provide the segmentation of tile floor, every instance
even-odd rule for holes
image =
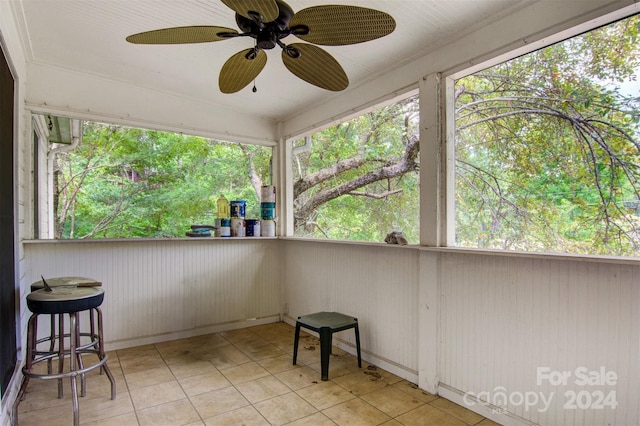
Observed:
[[[294,327],[282,322],[260,326],[110,352],[108,364],[116,379],[117,399],[111,401],[108,379],[95,370],[87,376],[87,395],[80,399],[80,424],[125,426],[132,425],[314,425],[472,425],[489,426],[495,423],[451,402],[420,390],[413,384],[363,361],[363,369],[358,369],[355,357],[335,347],[330,361],[329,381],[320,381],[319,340],[307,334],[301,334],[297,366],[292,365]],[[36,425],[72,425],[71,389],[65,389],[65,398],[57,399],[57,382],[50,380],[30,380],[25,399],[19,405],[19,426]]]

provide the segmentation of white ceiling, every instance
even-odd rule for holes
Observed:
[[[15,9],[28,62],[67,69],[104,77],[120,82],[204,102],[276,121],[283,121],[298,111],[335,94],[302,81],[289,72],[281,62],[279,47],[268,53],[268,63],[257,79],[257,93],[252,93],[250,85],[236,94],[222,94],[218,88],[218,74],[225,61],[234,54],[251,46],[253,39],[239,38],[210,43],[182,45],[134,45],[126,42],[124,37],[134,33],[168,27],[194,25],[214,25],[236,28],[234,12],[218,0],[15,0]],[[432,50],[531,3],[533,0],[351,0],[345,1],[289,0],[288,4],[296,11],[319,4],[349,4],[381,10],[393,16],[397,23],[396,30],[389,36],[358,45],[325,47],[342,65],[351,81],[348,90],[420,57]],[[296,37],[290,36],[284,42],[293,43]]]

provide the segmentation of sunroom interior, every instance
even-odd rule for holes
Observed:
[[[220,94],[216,85],[218,71],[227,58],[242,48],[242,40],[162,49],[126,44],[125,36],[150,29],[195,24],[234,26],[233,13],[222,2],[88,1],[11,0],[0,2],[0,43],[6,64],[2,75],[4,95],[13,87],[13,95],[0,107],[3,158],[2,265],[2,425],[11,423],[11,410],[20,384],[30,312],[25,302],[31,283],[43,276],[87,276],[103,282],[106,349],[115,350],[279,322],[294,325],[298,316],[319,311],[344,312],[359,318],[363,359],[435,395],[443,397],[500,424],[640,424],[640,260],[635,258],[511,252],[454,247],[452,231],[451,141],[449,104],[453,79],[639,12],[636,0],[555,0],[429,1],[353,0],[350,4],[386,11],[396,19],[397,29],[389,36],[359,45],[328,48],[349,74],[349,88],[333,93],[298,80],[274,57],[257,80],[255,94],[250,86],[235,94]],[[46,160],[50,134],[42,137],[41,115],[55,116],[64,140],[73,143],[76,120],[90,120],[169,131],[273,147],[273,182],[278,192],[277,215],[279,219],[275,238],[192,239],[56,240],[49,237],[51,202],[47,194],[51,177]],[[294,237],[290,158],[293,140],[400,98],[416,92],[420,100],[420,244],[399,246],[376,243],[306,239]],[[353,334],[343,331],[333,343],[348,353],[356,353]],[[616,380],[585,383],[575,379],[578,372],[595,376],[612,373]],[[615,403],[596,409],[591,403],[600,395],[613,395]],[[313,0],[290,0],[294,11],[323,3]],[[567,373],[571,379],[557,383],[545,373]],[[572,408],[571,395],[584,397]]]

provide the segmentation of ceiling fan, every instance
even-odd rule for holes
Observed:
[[[325,50],[315,45],[335,46],[361,43],[388,35],[395,30],[395,20],[386,13],[368,8],[344,5],[326,5],[309,7],[294,13],[291,7],[282,0],[220,0],[235,12],[236,22],[241,31],[219,26],[192,26],[174,27],[143,32],[127,36],[126,41],[136,44],[182,44],[220,41],[238,37],[250,37],[255,39],[254,46],[237,53],[227,60],[220,71],[219,86],[222,93],[235,93],[242,89],[257,77],[267,63],[267,56],[265,52],[278,46],[282,48],[282,59],[287,69],[298,77],[315,86],[332,91],[343,91],[349,84],[348,77],[336,59]],[[285,44],[282,40],[291,34],[308,43]]]

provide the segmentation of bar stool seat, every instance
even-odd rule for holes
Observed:
[[[361,368],[361,354],[359,330],[357,318],[336,312],[320,312],[307,315],[299,316],[296,323],[294,342],[293,365],[296,365],[300,331],[301,327],[317,332],[320,336],[321,356],[321,378],[324,382],[328,380],[329,359],[330,358],[332,343],[332,333],[354,328],[356,340],[358,367]]]
[[[51,288],[63,286],[68,287],[97,287],[102,285],[93,278],[73,276],[64,276],[62,277],[52,277],[46,280],[46,285]],[[37,340],[36,346],[44,343],[49,342],[49,349],[45,351],[34,349],[34,356],[55,352],[55,344],[58,337],[56,334],[56,319],[58,319],[58,328],[63,330],[63,318],[56,314],[50,314],[50,334]],[[95,332],[94,312],[90,312],[89,316],[90,322],[90,328],[88,332],[82,332],[79,334],[83,337],[89,336],[92,344],[96,344],[97,340]],[[44,278],[32,283],[30,287],[32,292],[38,290],[46,288]],[[84,397],[84,381],[81,394]],[[51,369],[51,362],[49,359],[48,364]],[[62,397],[60,388],[60,398]]]
[[[104,299],[104,291],[102,288],[84,287],[60,286],[58,287],[52,287],[50,291],[42,289],[31,292],[27,297],[27,305],[32,313],[43,314],[59,314],[77,312],[96,308],[100,306]]]
[[[84,396],[84,374],[99,367],[106,373],[111,385],[111,399],[115,399],[115,381],[108,367],[107,362],[108,357],[105,353],[102,330],[102,314],[100,307],[104,299],[104,290],[99,287],[81,287],[69,285],[62,285],[54,287],[40,289],[33,291],[27,295],[27,306],[33,312],[28,322],[27,339],[27,352],[23,374],[23,380],[13,408],[13,423],[17,425],[17,406],[24,397],[29,379],[57,379],[59,384],[58,397],[62,398],[62,378],[70,378],[71,384],[74,421],[74,425],[79,425],[79,416],[77,382],[77,376],[81,376],[82,382],[82,396]],[[58,315],[60,330],[57,336],[58,351],[37,351],[37,317],[43,314]],[[91,341],[87,344],[81,346],[81,335],[78,323],[78,313],[88,310],[97,313],[97,333],[91,332]],[[34,364],[44,361],[50,362],[54,358],[58,359],[58,373],[53,373],[49,367],[48,373],[37,373],[33,371]],[[85,367],[82,360],[82,354],[91,353],[98,355],[98,362]],[[69,333],[65,334],[63,330],[63,315],[69,315]],[[69,354],[69,371],[64,371],[64,356]],[[65,337],[69,337],[69,349],[65,350]]]

